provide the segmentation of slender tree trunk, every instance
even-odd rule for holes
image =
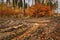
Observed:
[[[24,1],[24,17],[25,15],[25,0]]]
[[[32,1],[32,6],[33,4],[33,0]]]
[[[15,6],[17,9],[17,6],[18,0],[15,0]]]
[[[13,0],[13,6],[15,9],[15,0]]]
[[[4,4],[4,0],[1,0],[1,3]]]
[[[6,3],[9,7],[10,5],[10,0],[6,0]]]
[[[18,0],[18,7],[21,8],[22,8],[23,4],[22,0]]]
[[[35,5],[37,2],[37,0],[35,0]]]
[[[29,5],[30,0],[28,0],[27,7],[28,9]]]

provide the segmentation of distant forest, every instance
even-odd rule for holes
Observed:
[[[51,6],[51,7],[54,6],[53,8],[59,7],[58,6],[58,1],[56,0],[0,0],[0,4],[7,4],[7,5],[20,8],[21,7],[27,8],[37,3],[42,3],[40,4]]]

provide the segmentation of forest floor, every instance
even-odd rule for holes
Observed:
[[[11,18],[7,17],[1,18],[0,16],[0,40],[60,40],[60,17],[47,17],[33,18],[26,18],[28,19],[20,18]]]

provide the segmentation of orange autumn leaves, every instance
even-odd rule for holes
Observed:
[[[23,12],[22,11],[21,9],[16,8],[14,9],[6,6],[6,5],[1,7],[0,8],[0,16],[12,16],[10,15],[15,16],[21,16]]]
[[[29,16],[42,16],[40,15],[47,16],[45,15],[49,16],[47,15],[52,15],[54,14],[50,12],[52,12],[49,6],[41,5],[43,4],[36,3],[36,4],[26,9],[25,10],[25,14]],[[2,6],[4,7],[0,7],[0,15],[3,16],[9,16],[10,15],[15,16],[19,16],[24,15],[24,9],[22,7],[21,9],[17,8],[13,9],[6,6]]]
[[[14,10],[11,10],[13,9],[6,7],[8,6],[3,6],[5,7],[1,7],[0,10],[0,15],[2,16],[13,15],[14,14]]]
[[[38,3],[32,6],[26,10],[26,14],[32,16],[30,15],[38,16],[42,16],[40,15],[46,16],[44,15],[48,16],[49,15],[50,16],[54,14],[50,12],[52,12],[49,6],[46,6]]]

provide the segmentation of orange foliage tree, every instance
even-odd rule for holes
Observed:
[[[17,17],[23,15],[22,12],[23,14],[22,10],[17,8],[15,9],[10,8],[5,5],[4,6],[0,6],[0,16],[12,16],[10,15]]]
[[[36,17],[39,16],[49,16],[53,15],[51,8],[48,6],[46,6],[38,3],[34,5],[27,9],[29,10],[26,10],[26,14],[31,16],[32,15]]]
[[[52,9],[48,6],[43,5],[39,3],[36,3],[36,4],[26,9],[25,10],[25,14],[29,16],[39,17],[40,16],[49,16],[53,15]],[[11,16],[9,15],[20,17],[18,16],[23,16],[24,11],[23,7],[22,9],[17,8],[13,9],[8,7],[5,5],[1,7],[0,5],[0,16]]]

